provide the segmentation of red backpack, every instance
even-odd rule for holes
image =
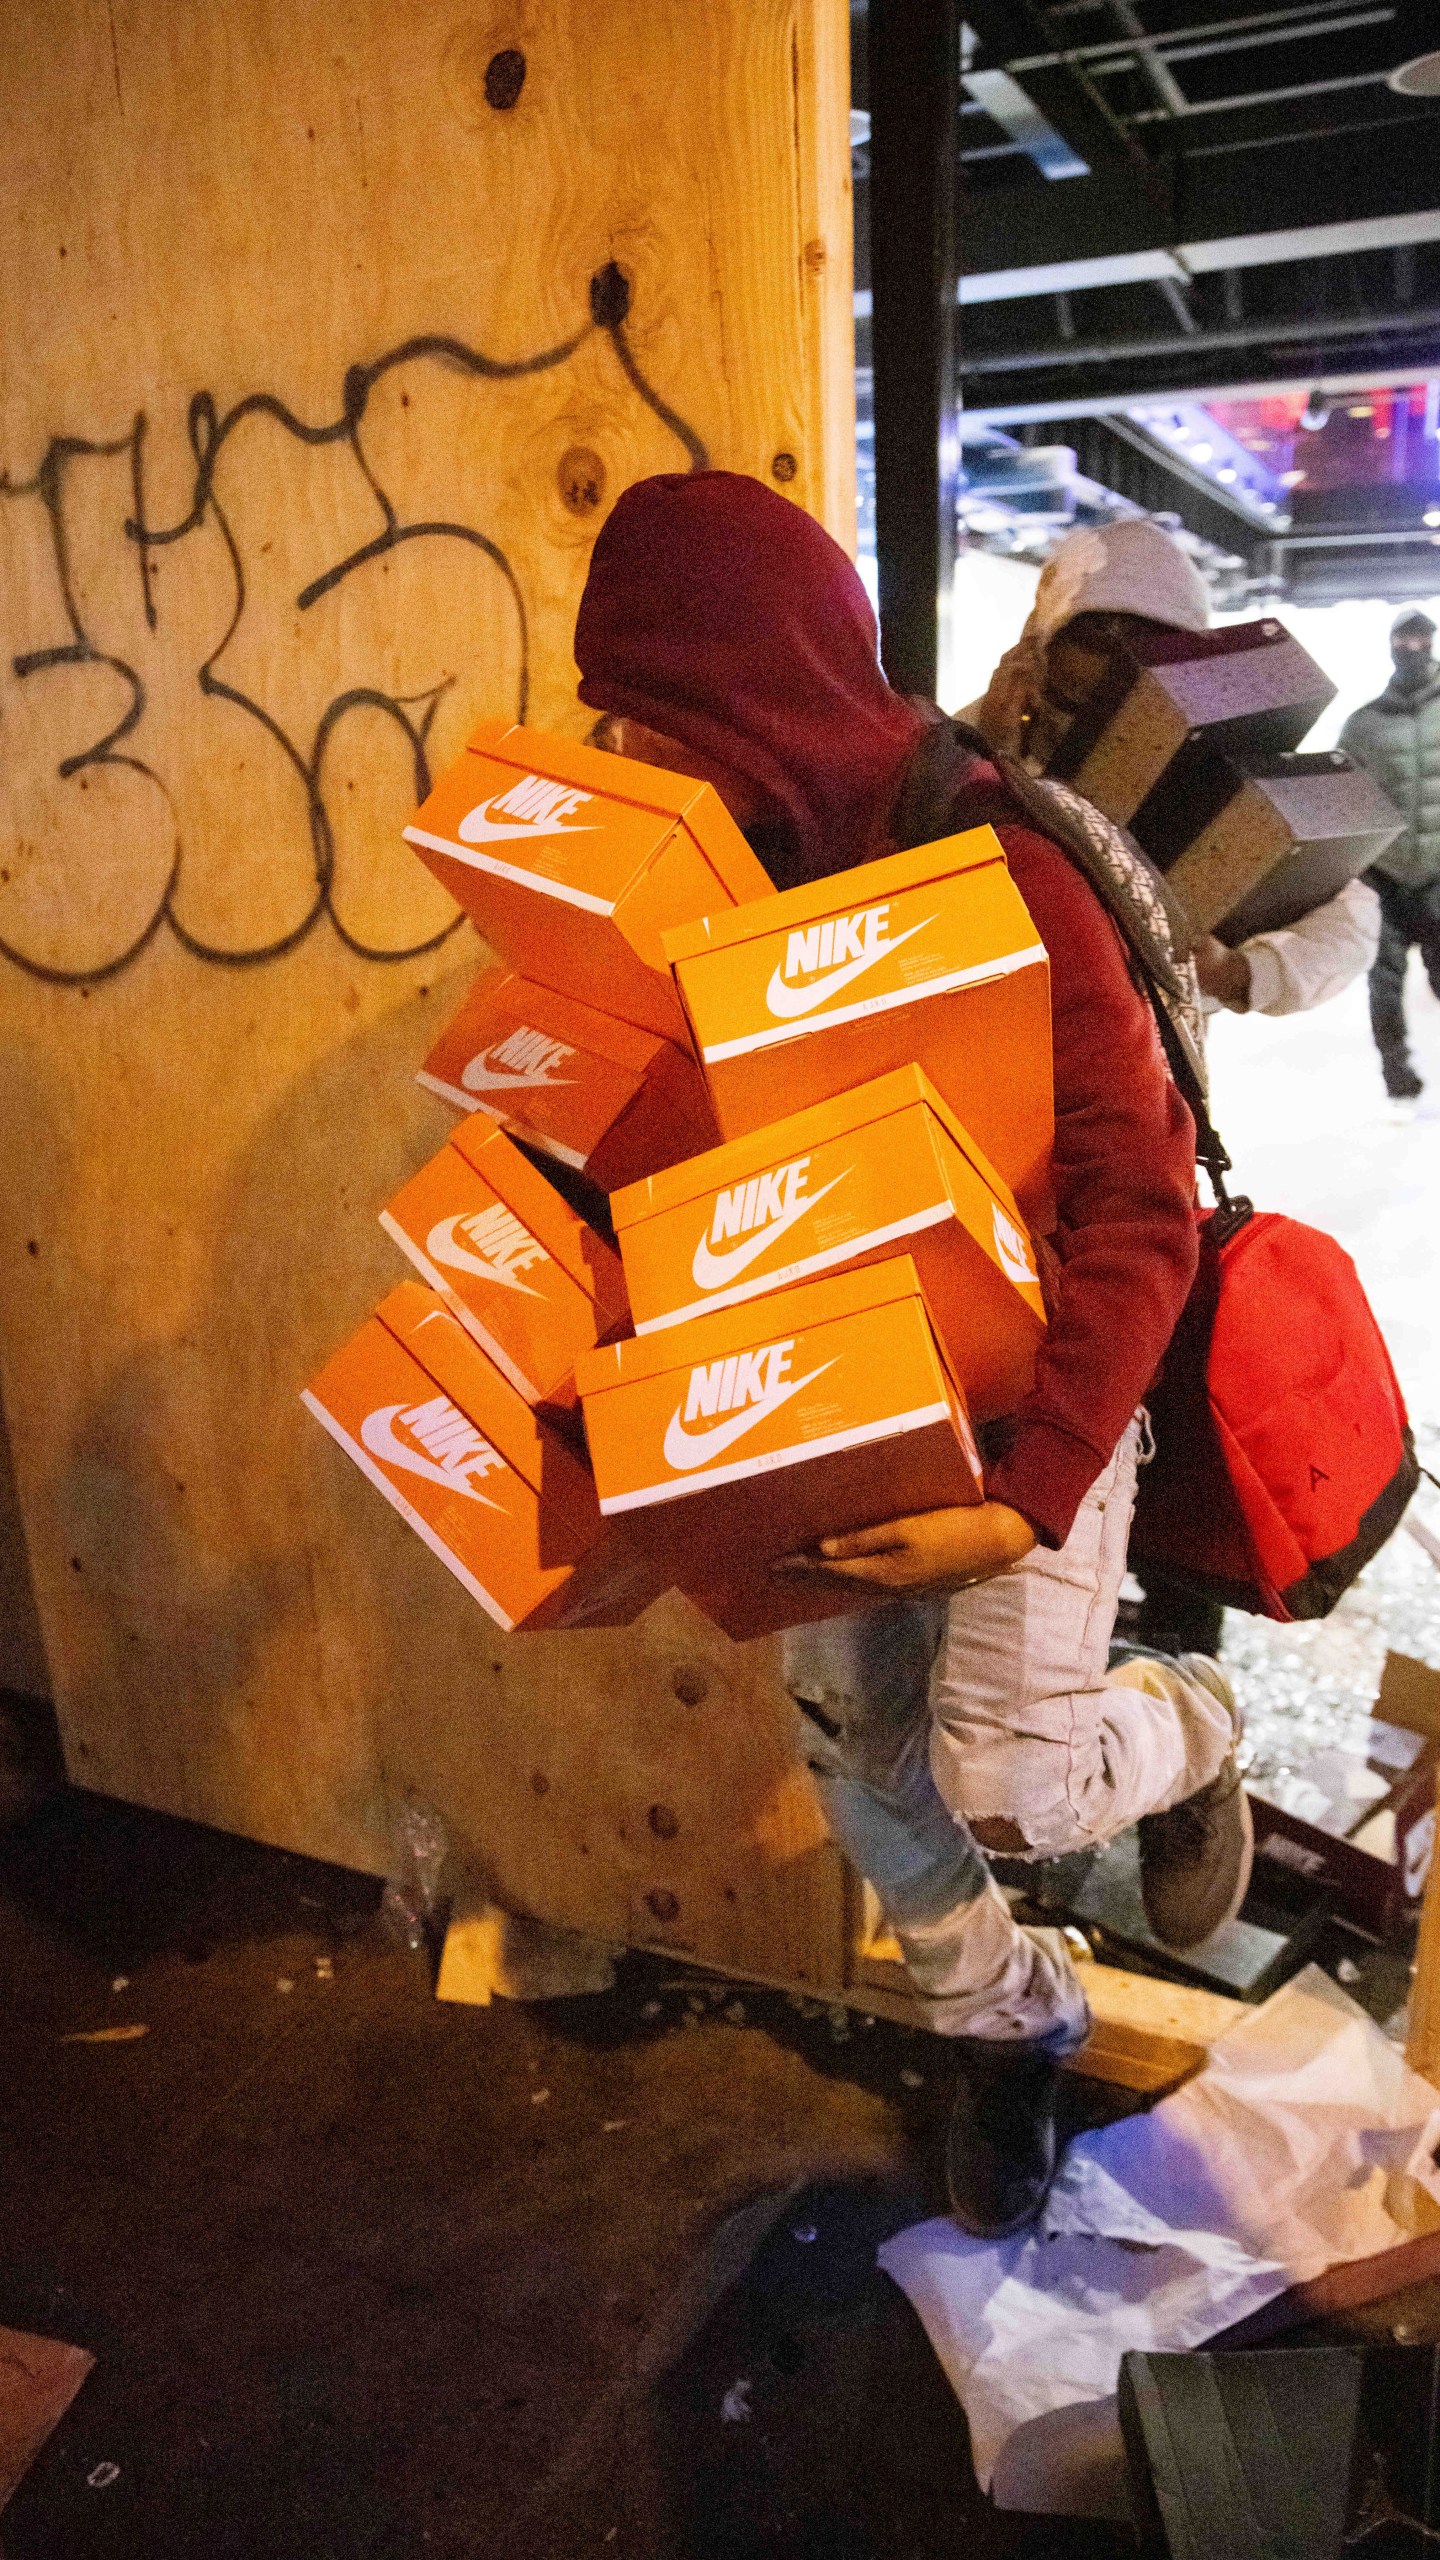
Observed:
[[[1141,1472],[1129,1552],[1137,1572],[1162,1566],[1214,1600],[1281,1621],[1325,1617],[1398,1525],[1420,1479],[1413,1440],[1393,1365],[1351,1259],[1333,1238],[1304,1224],[1223,1196],[1223,1161],[1208,1162],[1223,1205],[1203,1218],[1199,1270],[1150,1404],[1156,1456]],[[1215,1138],[1202,1112],[1201,1147]]]

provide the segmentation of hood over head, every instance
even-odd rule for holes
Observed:
[[[853,862],[888,815],[909,755],[926,726],[923,715],[889,687],[878,664],[876,623],[865,589],[845,553],[812,517],[753,478],[725,472],[653,476],[624,490],[597,538],[574,637],[584,703],[664,732],[747,782],[762,798],[767,824],[756,835],[779,837],[773,860],[767,842],[761,854],[780,886],[827,875]]]
[[[1158,524],[1142,517],[1074,531],[1058,547],[1041,574],[1027,631],[1044,643],[1083,612],[1127,612],[1179,629],[1199,633],[1209,629],[1209,600],[1204,581],[1185,552]]]

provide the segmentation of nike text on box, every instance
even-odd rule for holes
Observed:
[[[1027,1390],[1046,1319],[1032,1245],[1009,1188],[918,1069],[910,1065],[617,1193],[611,1203],[637,1331],[646,1333],[840,1269],[854,1268],[905,1251],[915,1264],[944,1354],[976,1420],[1013,1411]]]
[[[312,1382],[302,1399],[339,1445],[503,1630],[630,1624],[665,1586],[661,1575],[620,1524],[603,1521],[587,1470],[481,1352],[433,1291],[408,1280],[400,1285]]]
[[[416,1174],[381,1214],[381,1224],[517,1392],[553,1419],[572,1413],[577,1402],[572,1366],[579,1352],[630,1327],[622,1271],[616,1255],[561,1197],[545,1176],[482,1112],[460,1124],[449,1143]]]
[[[407,839],[515,972],[672,1040],[684,1040],[684,1024],[660,943],[664,928],[771,893],[768,877],[714,791],[706,785],[577,743],[499,722],[482,724],[406,828]]]
[[[718,1133],[703,1079],[687,1049],[494,966],[483,972],[421,1068],[418,1081],[467,1112],[484,1111],[519,1137],[608,1190],[640,1178],[714,1142]]]
[[[731,1636],[742,1639],[875,1602],[849,1585],[773,1579],[771,1562],[829,1535],[910,1513],[982,1500],[980,1463],[964,1402],[937,1341],[913,1261],[902,1255],[585,1354],[576,1367],[602,1511],[631,1523],[663,1570]]]
[[[735,1139],[900,1066],[916,1062],[998,1169],[1032,1222],[1045,1223],[1053,1126],[1048,961],[992,829],[985,826],[668,932],[666,946],[723,1136]]]

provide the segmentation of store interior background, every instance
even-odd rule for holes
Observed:
[[[1428,1089],[1417,1105],[1399,1108],[1387,1101],[1371,1036],[1364,979],[1313,1012],[1280,1018],[1220,1015],[1212,1023],[1210,1054],[1214,1115],[1235,1161],[1237,1185],[1263,1208],[1284,1212],[1333,1234],[1354,1256],[1403,1383],[1425,1463],[1440,1473],[1440,1328],[1435,1324],[1436,1236],[1440,1221],[1440,1006],[1414,953],[1406,995],[1414,1057]],[[1440,1660],[1440,1580],[1435,1561],[1413,1537],[1400,1536],[1376,1561],[1333,1618],[1315,1626],[1281,1628],[1230,1614],[1224,1650],[1256,1730],[1278,1746],[1296,1715],[1340,1712],[1362,1723],[1388,1645]],[[1337,686],[1335,698],[1306,741],[1307,750],[1333,745],[1351,711],[1381,691],[1390,673],[1389,634],[1398,611],[1419,608],[1440,625],[1440,530],[1436,530],[1434,592],[1341,596],[1328,603],[1299,603],[1248,582],[1232,603],[1213,605],[1217,625],[1272,612],[1300,639]],[[987,532],[972,533],[956,564],[940,686],[944,707],[959,711],[982,695],[999,657],[1018,639],[1033,601],[1046,544],[1032,520],[1014,552],[986,547]],[[1365,435],[1371,460],[1383,463],[1391,398],[1420,423],[1410,470],[1432,483],[1440,472],[1436,383],[1380,398],[1360,390],[1334,398],[1331,426],[1289,444],[1303,456],[1337,430]],[[1072,508],[1071,524],[1087,521],[1089,490],[1074,491],[1075,461],[1062,423],[1043,429],[1057,476],[1056,502]],[[1440,1495],[1423,1485],[1411,1520],[1440,1531]],[[1303,390],[1266,404],[1298,421]],[[1205,443],[1203,423],[1191,425],[1192,443]],[[962,500],[984,514],[983,496]]]

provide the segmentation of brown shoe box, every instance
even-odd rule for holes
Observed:
[[[1374,862],[1401,830],[1402,816],[1372,777],[1339,750],[1260,757],[1203,738],[1187,741],[1131,821],[1132,834],[1167,879],[1197,930],[1215,932],[1233,946],[1253,934],[1290,925],[1329,900]]]
[[[1083,704],[1051,758],[1049,774],[1070,783],[1109,817],[1128,825],[1184,746],[1204,742],[1242,748],[1249,757],[1273,756],[1297,749],[1335,694],[1335,686],[1300,643],[1276,619],[1268,618],[1198,635],[1159,627],[1138,632],[1125,642],[1096,652]]]

